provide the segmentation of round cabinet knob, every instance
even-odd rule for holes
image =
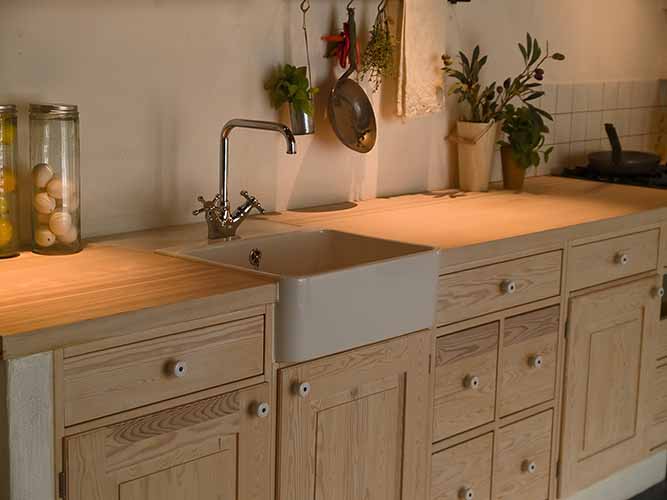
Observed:
[[[472,488],[465,487],[460,489],[458,495],[459,499],[464,500],[473,500],[474,498],[474,492]]]
[[[504,280],[503,282],[502,280],[500,287],[502,292],[506,294],[512,294],[516,292],[517,290],[517,285],[515,281],[511,280]]]
[[[626,265],[629,263],[630,259],[629,255],[628,255],[624,253],[618,253],[615,258],[615,262],[620,265]]]
[[[652,292],[654,297],[663,299],[665,292],[664,288],[660,287],[655,287]]]
[[[270,406],[267,402],[262,402],[257,405],[255,411],[256,415],[261,418],[264,418],[268,416],[270,412]]]
[[[307,398],[309,395],[311,391],[311,387],[309,383],[304,382],[298,385],[297,390],[298,395],[303,398]]]
[[[480,386],[481,382],[479,377],[477,376],[467,375],[469,376],[466,376],[463,382],[464,387],[471,390],[478,390]]]
[[[540,355],[534,355],[529,358],[529,366],[532,368],[537,369],[542,368],[542,367],[544,363],[543,357]]]
[[[522,464],[522,471],[525,473],[533,474],[537,471],[537,467],[536,463],[528,460],[525,460]]]
[[[175,377],[180,378],[184,377],[187,373],[188,369],[188,364],[184,361],[175,361],[168,364],[168,371],[171,375]]]

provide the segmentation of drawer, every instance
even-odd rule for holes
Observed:
[[[570,252],[569,257],[567,285],[570,290],[575,290],[657,269],[658,262],[659,232],[656,228],[655,230],[619,237],[573,247]]]
[[[264,316],[258,316],[215,326],[181,333],[161,338],[65,359],[64,368],[65,425],[69,426],[86,421],[250,377],[264,373]]]
[[[547,500],[549,495],[553,410],[548,411],[498,430],[494,476],[495,494],[496,500]]]
[[[495,416],[495,407],[499,326],[496,322],[438,338],[436,342],[436,355],[433,422],[433,440],[437,441],[492,421]]]
[[[557,366],[557,351],[560,311],[559,305],[509,318],[505,322],[501,370],[499,414],[503,417],[554,398]]]
[[[438,315],[438,324],[447,324],[539,300],[559,295],[560,291],[562,251],[555,251],[441,276],[439,282]]]
[[[649,399],[651,406],[651,417],[648,431],[649,435],[649,447],[652,448],[662,445],[667,444],[667,359],[660,362],[651,381],[651,387],[649,395]]]
[[[491,433],[437,453],[432,456],[431,500],[463,500],[471,498],[475,500],[489,500],[491,495],[492,458],[493,454],[493,437]]]

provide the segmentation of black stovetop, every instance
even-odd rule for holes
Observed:
[[[565,177],[611,183],[656,188],[663,189],[667,189],[667,167],[659,167],[653,175],[643,176],[634,176],[630,177],[626,176],[603,176],[588,167],[576,167],[574,168],[565,168],[561,175]]]

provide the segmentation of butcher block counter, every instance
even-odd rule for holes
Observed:
[[[39,256],[26,251],[18,258],[0,262],[0,337],[2,358],[18,357],[79,343],[98,340],[122,333],[122,323],[132,322],[136,326],[144,322],[154,323],[169,314],[185,316],[197,310],[202,315],[208,304],[215,305],[217,311],[240,309],[275,302],[278,287],[271,279],[253,274],[122,247],[90,245],[80,253],[69,256]]]

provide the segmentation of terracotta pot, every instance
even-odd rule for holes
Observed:
[[[499,130],[498,123],[479,123],[458,121],[457,126],[457,134],[459,169],[459,187],[464,191],[483,192],[488,191],[489,182],[495,153],[495,147]]]
[[[511,190],[521,191],[523,188],[525,176],[525,169],[519,165],[517,161],[514,159],[511,148],[504,145],[501,149],[502,168],[503,174],[504,189]]]

